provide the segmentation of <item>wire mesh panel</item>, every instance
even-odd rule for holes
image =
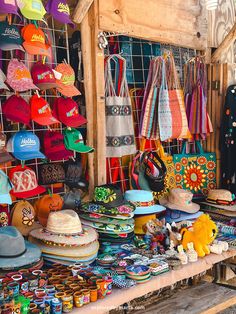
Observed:
[[[136,141],[137,151],[144,147],[144,140],[139,136],[140,126],[140,120],[142,108],[143,97],[148,75],[150,62],[152,58],[163,55],[166,51],[170,51],[173,53],[176,67],[181,84],[183,86],[184,74],[184,65],[188,60],[196,55],[196,50],[164,44],[152,42],[135,38],[124,36],[116,36],[108,38],[108,46],[105,52],[106,55],[115,54],[119,54],[126,59],[126,75],[131,98]],[[133,155],[129,155],[121,158],[107,158],[107,182],[112,183],[119,184],[123,191],[129,189],[129,165],[133,158]],[[162,143],[165,149],[165,151],[171,154],[180,152],[181,141],[174,140]],[[148,140],[145,144],[145,150],[154,151],[157,149],[157,142],[154,140]]]

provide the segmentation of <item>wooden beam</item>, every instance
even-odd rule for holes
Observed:
[[[76,23],[80,24],[83,20],[92,4],[94,0],[79,0],[79,1],[75,9],[73,17],[73,21]]]
[[[226,36],[224,39],[213,54],[212,55],[212,63],[214,63],[219,62],[221,57],[234,41],[236,38],[236,23],[235,23],[228,34]]]

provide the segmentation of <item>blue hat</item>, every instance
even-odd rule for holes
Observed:
[[[10,138],[7,144],[7,151],[13,153],[14,157],[20,160],[29,160],[38,158],[42,158],[42,159],[46,158],[45,155],[40,152],[40,143],[39,139],[34,133],[27,131],[19,131]]]
[[[124,197],[126,201],[128,201],[133,204],[136,208],[134,212],[135,215],[142,215],[158,213],[165,211],[166,209],[165,207],[157,204],[156,205],[154,201],[152,192],[143,190],[129,190],[125,192],[125,196]]]
[[[1,169],[0,172],[0,204],[12,204],[12,200],[10,195],[9,193],[13,186],[8,177]]]
[[[175,210],[167,209],[165,214],[165,218],[166,222],[170,223],[175,222],[179,222],[187,220],[194,220],[203,214],[204,213],[200,211],[196,213],[191,214],[189,213],[184,212],[179,210]]]
[[[35,245],[24,240],[24,239],[20,232],[14,227],[10,226],[0,228],[0,269],[13,269],[23,267],[35,263],[39,261],[41,257],[41,252],[39,248]]]
[[[0,25],[0,49],[3,50],[7,51],[10,50],[22,50],[24,51],[23,47],[21,46],[23,41],[22,40],[21,36],[17,27],[18,26],[12,25],[10,25],[6,22],[1,22]]]

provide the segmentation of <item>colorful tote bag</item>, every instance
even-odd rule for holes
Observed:
[[[162,80],[160,88],[158,106],[158,118],[159,126],[160,140],[163,141],[170,139],[171,139],[172,135],[172,118],[171,109],[169,103],[169,96],[167,82],[166,77],[165,62],[163,59],[162,64]]]
[[[127,155],[134,154],[136,151],[135,139],[133,121],[132,112],[132,108],[126,77],[126,60],[119,55],[112,55],[107,58],[105,68],[105,92],[106,114],[106,157],[121,157]],[[120,86],[118,90],[116,89],[112,79],[112,72],[111,61],[114,61],[115,65],[115,75]],[[120,71],[120,64],[123,64]]]
[[[190,191],[194,194],[194,198],[202,198],[207,196],[209,189],[216,189],[216,157],[215,153],[204,152],[202,147],[199,141],[195,141],[199,152],[194,154],[186,154],[186,141],[183,145],[181,154],[174,154],[173,157],[175,168],[175,173],[176,187],[185,189]]]

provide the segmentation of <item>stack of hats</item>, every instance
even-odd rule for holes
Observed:
[[[48,263],[58,263],[66,265],[76,262],[86,264],[90,264],[96,259],[98,250],[99,249],[98,236],[97,232],[91,227],[82,227],[81,222],[76,212],[72,210],[61,210],[63,211],[51,212],[49,215],[46,227],[30,231],[29,240],[40,248],[43,254],[44,261]]]
[[[144,235],[145,233],[144,227],[149,220],[151,220],[156,219],[158,215],[164,214],[165,210],[166,210],[165,207],[157,204],[155,204],[152,192],[143,190],[129,190],[125,192],[125,200],[131,202],[135,207],[135,212],[134,210],[135,219],[134,217],[135,222],[135,226],[134,230],[135,234],[140,235]]]
[[[203,213],[200,211],[200,206],[192,201],[193,197],[193,194],[189,191],[183,189],[177,188],[173,188],[175,189],[170,190],[169,195],[166,197],[159,200],[160,204],[164,205],[167,209],[165,217],[167,222],[171,223],[172,222],[176,222],[193,221],[201,215]]]
[[[35,245],[27,241],[25,241],[23,237],[19,231],[15,227],[11,226],[7,226],[0,228],[0,253],[1,251],[0,260],[0,273],[3,273],[7,271],[15,271],[24,268],[36,268],[34,269],[40,268],[44,265],[41,256],[41,252],[39,248]]]
[[[130,203],[125,200],[121,191],[120,188],[114,185],[104,185],[95,187],[93,198],[93,202],[84,203],[79,207],[80,216],[82,223],[87,226],[91,226],[97,230],[99,234],[99,240],[103,242],[107,242],[116,243],[122,244],[131,242],[133,238],[134,225],[134,221],[132,218],[134,215],[134,206]]]

